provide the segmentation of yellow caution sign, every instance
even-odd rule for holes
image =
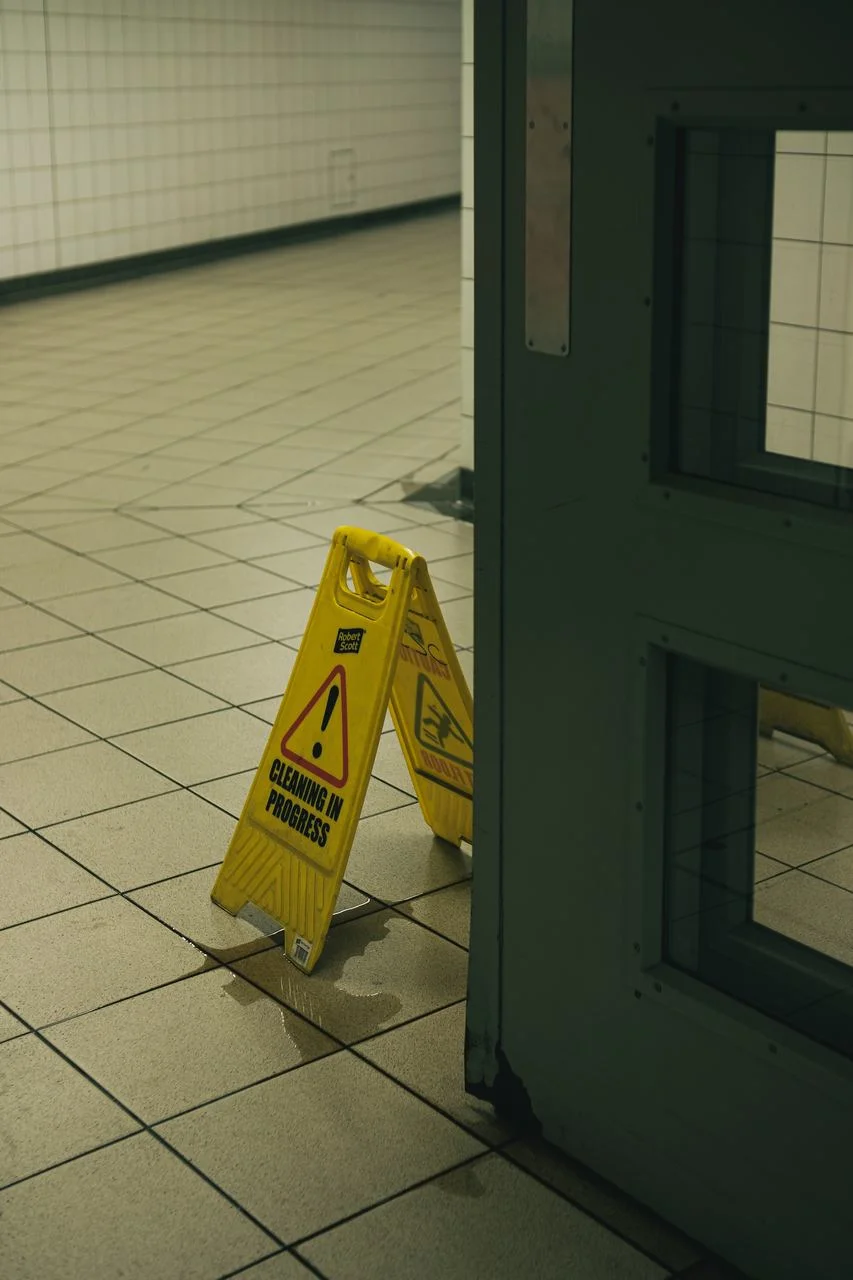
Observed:
[[[336,531],[324,573],[286,693],[211,896],[233,915],[251,902],[283,925],[286,955],[310,973],[323,948],[365,796],[388,703],[426,821],[438,836],[456,844],[472,835],[473,755],[472,701],[422,558],[392,540],[350,527]],[[370,568],[371,562],[392,570],[388,584],[379,581]]]
[[[415,556],[412,597],[400,645],[399,660],[392,684],[391,714],[425,819],[436,835],[454,844],[472,840],[473,810],[473,702],[423,559]],[[385,588],[376,580],[367,564],[356,562],[352,570],[359,591],[373,598],[381,598]]]

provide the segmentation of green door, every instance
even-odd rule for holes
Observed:
[[[468,1084],[511,1106],[527,1098],[547,1137],[761,1280],[833,1280],[850,1275],[853,1112],[853,770],[846,755],[853,690],[853,7],[827,1],[690,5],[681,0],[481,0],[476,9],[477,804],[467,1063]],[[791,731],[760,736],[761,713]]]

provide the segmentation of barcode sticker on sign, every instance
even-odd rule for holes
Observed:
[[[306,966],[311,953],[311,944],[301,936],[297,935],[294,941],[291,954],[294,961],[301,966]]]

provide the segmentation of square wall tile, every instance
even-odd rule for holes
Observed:
[[[817,358],[818,336],[816,331],[772,323],[770,331],[768,382],[768,400],[771,404],[789,408],[811,411],[815,408],[815,371]]]
[[[793,154],[784,153],[777,156],[775,175],[773,233],[774,238],[811,241],[816,242],[821,239],[821,221],[827,160],[823,155]]]

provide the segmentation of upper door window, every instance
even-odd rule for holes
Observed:
[[[853,507],[853,133],[740,129],[682,128],[676,137],[675,306],[670,400],[672,431],[668,470],[846,509]]]

